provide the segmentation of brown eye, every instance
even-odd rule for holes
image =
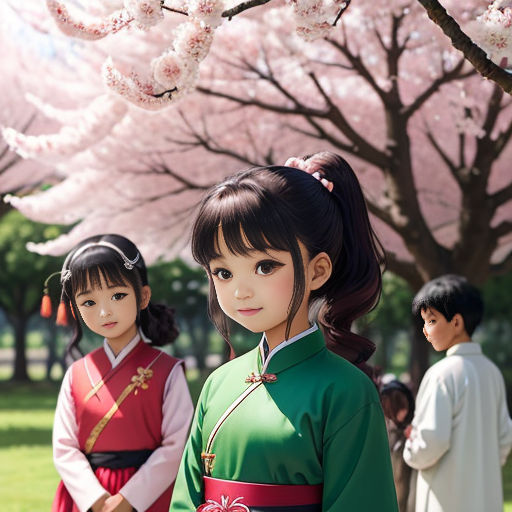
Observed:
[[[219,269],[215,269],[212,273],[212,275],[216,276],[219,280],[227,280],[231,278],[232,276],[231,272],[230,272],[226,269],[221,268]]]
[[[258,264],[256,268],[256,273],[260,275],[268,275],[272,273],[278,266],[282,265],[274,261],[269,260],[267,261],[263,261],[259,263]]]

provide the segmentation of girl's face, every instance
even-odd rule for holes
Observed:
[[[122,286],[116,285],[109,285],[101,274],[101,286],[93,288],[88,280],[87,289],[76,294],[75,301],[79,312],[84,322],[91,331],[106,338],[112,348],[126,345],[137,333],[136,321],[138,309],[135,291],[130,282]]]
[[[209,270],[211,274],[218,302],[224,313],[236,322],[253,332],[265,332],[268,343],[271,348],[284,341],[289,311],[294,285],[294,269],[290,252],[269,249],[265,252],[255,250],[246,255],[233,254],[228,249],[221,232],[219,234],[219,243],[218,252],[222,255],[211,261]],[[308,264],[305,268],[306,286],[304,297],[299,309],[292,322],[289,339],[309,327],[308,314],[308,298],[311,290]],[[301,244],[302,259],[307,262],[308,258],[306,249]]]

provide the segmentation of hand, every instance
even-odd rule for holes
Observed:
[[[100,512],[103,510],[103,506],[105,503],[106,499],[110,497],[110,494],[107,493],[102,496],[93,504],[91,508],[92,512]]]
[[[412,429],[412,425],[409,425],[405,428],[404,433],[405,437],[408,439],[409,439]]]
[[[103,506],[100,510],[103,512],[133,512],[133,508],[129,502],[120,494],[118,494],[108,497],[105,501]]]

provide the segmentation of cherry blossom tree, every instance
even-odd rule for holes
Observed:
[[[226,11],[217,9],[215,23],[174,12],[172,18],[156,7],[150,18],[157,23],[145,32],[135,27],[146,19],[129,10],[131,2],[90,3],[98,19],[111,19],[108,38],[96,25],[97,41],[58,46],[70,69],[56,79],[45,78],[46,88],[59,87],[58,102],[44,103],[31,85],[31,104],[62,128],[27,137],[15,130],[4,129],[4,136],[22,156],[52,170],[56,184],[46,191],[21,197],[9,196],[10,203],[32,219],[77,225],[67,234],[31,249],[47,254],[61,254],[83,237],[102,231],[118,231],[133,238],[150,261],[187,253],[188,233],[193,212],[202,191],[236,169],[254,164],[283,163],[288,156],[330,147],[350,159],[363,184],[370,209],[387,250],[389,269],[406,279],[413,289],[435,276],[448,272],[462,273],[478,284],[512,268],[510,205],[512,186],[507,170],[512,132],[511,99],[498,84],[483,81],[426,15],[420,3],[401,0],[377,1],[361,0],[352,4],[333,28],[281,4],[249,12],[213,27]],[[478,1],[463,3],[445,1],[451,15],[462,24],[486,15],[485,7]],[[413,343],[413,376],[416,382],[429,361],[425,343]],[[42,11],[37,17],[30,6],[31,23],[58,40],[56,28]],[[74,29],[90,32],[95,23],[82,26],[62,10],[55,13]],[[488,51],[489,55],[501,62],[505,54]],[[215,33],[210,40],[203,32],[210,25]],[[57,12],[61,3],[47,2]],[[179,43],[190,37],[197,45]],[[202,37],[190,28],[198,24]],[[308,3],[291,2],[294,8]],[[118,8],[124,13],[109,17]]]
[[[215,9],[215,22],[207,23],[199,1],[188,3],[193,15],[184,17],[185,4],[163,4],[175,11],[159,10],[159,3],[146,2],[155,9],[150,14],[134,10],[142,2],[88,2],[93,18],[88,24],[62,10],[62,3],[46,2],[65,29],[94,35],[95,41],[71,43],[58,32],[49,16],[27,0],[28,10],[19,16],[58,42],[54,61],[66,63],[67,71],[26,81],[30,104],[55,126],[53,130],[41,127],[37,135],[24,135],[5,122],[4,138],[27,160],[52,173],[45,176],[55,183],[50,189],[23,196],[9,196],[7,200],[29,218],[50,223],[75,224],[68,234],[41,244],[32,244],[30,248],[43,254],[62,254],[82,238],[98,232],[115,231],[133,238],[149,261],[187,254],[188,234],[195,207],[204,190],[227,174],[251,165],[286,162],[287,157],[327,148],[339,152],[350,161],[361,180],[377,231],[385,244],[389,269],[406,280],[414,291],[432,277],[448,272],[462,273],[478,284],[512,269],[512,241],[510,161],[512,128],[511,97],[505,93],[510,35],[510,9],[504,1],[442,2],[447,9],[437,19],[446,33],[454,32],[445,15],[480,45],[461,37],[461,48],[473,65],[469,64],[439,28],[425,17],[438,2],[395,0],[358,0],[334,23],[342,9],[341,3],[331,2],[329,14],[299,10],[323,2],[247,2],[244,6],[271,4],[237,13],[229,23],[224,15],[235,3]],[[428,346],[420,338],[412,342],[411,373],[416,384],[428,364]],[[483,62],[495,76],[485,82],[475,70]],[[148,30],[137,28],[147,22]]]

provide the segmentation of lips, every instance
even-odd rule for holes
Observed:
[[[110,323],[103,324],[102,327],[107,328],[112,328],[116,326],[117,324],[117,322],[108,322]]]
[[[244,316],[252,316],[256,314],[262,310],[262,308],[248,308],[244,309],[238,309],[237,312]]]

